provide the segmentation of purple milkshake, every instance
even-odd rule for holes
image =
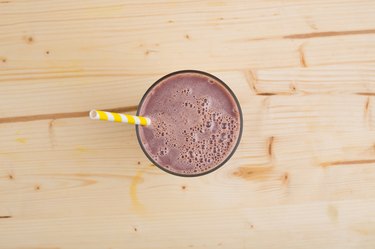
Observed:
[[[208,173],[220,167],[231,157],[239,143],[242,131],[242,113],[238,102],[231,90],[220,80],[214,76],[204,72],[189,70],[172,73],[157,81],[145,94],[139,106],[137,115],[149,117],[152,121],[151,127],[136,126],[138,139],[143,150],[150,160],[160,168],[170,173],[181,176],[196,176]]]

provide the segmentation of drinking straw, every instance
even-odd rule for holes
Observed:
[[[108,112],[97,110],[91,110],[89,114],[90,118],[96,120],[102,120],[116,122],[120,122],[124,123],[135,124],[145,126],[147,126],[151,124],[151,120],[150,119],[146,117],[123,114]]]

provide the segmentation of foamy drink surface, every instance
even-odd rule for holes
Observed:
[[[223,83],[207,74],[195,72],[181,72],[166,77],[153,86],[145,95],[138,109],[138,115],[149,117],[152,122],[152,126],[142,127],[137,127],[139,140],[146,154],[160,167],[170,173],[187,176],[199,175],[209,172],[222,165],[234,150],[240,137],[241,129],[241,112],[235,98]]]

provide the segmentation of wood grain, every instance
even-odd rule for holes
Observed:
[[[78,1],[9,0],[0,3],[0,249],[99,248],[239,248],[375,248],[375,30],[374,1],[163,1],[86,0]],[[236,153],[226,166],[206,176],[189,179],[168,175],[150,163],[140,149],[132,126],[88,120],[88,110],[95,109],[134,113],[143,94],[152,83],[165,74],[179,69],[196,69],[209,71],[225,81],[238,96],[244,115],[244,129],[242,141]]]

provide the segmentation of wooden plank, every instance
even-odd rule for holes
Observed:
[[[362,217],[371,215],[366,206],[375,204],[371,202],[362,202],[349,204],[332,202],[328,205],[319,203],[308,206],[295,206],[239,210],[209,210],[198,212],[171,212],[167,209],[162,213],[157,213],[147,218],[147,223],[139,223],[140,218],[135,218],[128,215],[119,215],[103,214],[96,219],[83,217],[51,219],[30,220],[23,222],[24,226],[19,226],[15,220],[3,234],[8,238],[15,241],[15,248],[22,248],[25,243],[31,246],[25,248],[40,248],[38,241],[44,241],[42,248],[56,248],[55,244],[64,244],[68,247],[77,246],[70,241],[75,238],[91,248],[116,247],[138,243],[139,247],[172,248],[171,244],[179,245],[183,248],[198,247],[248,248],[255,245],[270,248],[287,247],[291,248],[306,247],[306,241],[311,242],[311,248],[316,247],[335,246],[353,248],[370,248],[374,238],[367,234],[375,229]],[[184,225],[175,227],[175,220],[179,220],[183,217]],[[198,227],[210,233],[191,233]],[[76,223],[82,224],[82,231],[77,234]],[[20,232],[24,235],[22,243],[15,235]],[[357,239],[349,240],[344,235],[350,236],[358,235]],[[243,219],[239,220],[237,214],[246,213]],[[30,231],[27,227],[32,225],[38,229]],[[340,228],[345,226],[349,228],[348,232],[344,232]],[[289,230],[283,228],[289,224],[294,226]],[[80,210],[75,205],[71,210]],[[230,237],[228,231],[235,231]],[[340,219],[343,221],[338,223],[336,219]],[[81,237],[84,233],[88,237]],[[127,221],[129,225],[123,226]],[[160,227],[166,228],[160,231]]]
[[[360,4],[356,1],[339,2],[323,1],[311,3],[302,2],[282,4],[273,1],[269,3],[241,1],[225,2],[203,2],[197,1],[169,4],[165,2],[130,4],[109,1],[105,3],[84,1],[79,7],[73,2],[55,1],[53,2],[23,2],[7,4],[0,11],[2,18],[0,30],[4,38],[0,42],[2,48],[1,55],[6,62],[1,66],[6,69],[42,69],[49,72],[63,70],[73,71],[81,74],[90,71],[117,69],[127,73],[150,74],[158,73],[163,74],[180,69],[195,68],[214,71],[253,68],[265,68],[321,65],[326,64],[374,62],[375,51],[373,17],[374,1],[364,1]],[[305,52],[305,62],[301,64],[300,57],[301,50]],[[21,74],[21,78],[30,78]]]
[[[95,75],[76,73],[55,73],[51,74],[39,72],[29,72],[35,79],[22,80],[16,79],[9,79],[1,84],[4,90],[1,101],[0,122],[7,122],[4,118],[28,116],[43,114],[51,114],[50,120],[60,113],[67,113],[71,116],[78,112],[85,116],[82,112],[88,111],[93,108],[102,109],[125,108],[130,107],[130,112],[138,104],[143,94],[152,83],[162,76],[161,74],[149,75],[131,75],[114,70],[109,74],[99,72]],[[252,92],[250,94],[269,96],[277,94],[285,95],[326,94],[353,94],[367,96],[372,96],[375,90],[373,84],[375,78],[374,65],[370,64],[360,65],[355,64],[351,65],[321,66],[312,68],[290,69],[271,69],[234,71],[222,72],[216,71],[210,72],[221,78],[238,94],[243,91],[248,91],[243,85],[247,82]],[[19,105],[18,102],[24,99],[30,100],[27,105]],[[240,97],[242,102],[248,99],[246,95]],[[50,90],[45,91],[46,87]],[[50,104],[45,105],[46,101]],[[238,88],[237,84],[242,86]]]
[[[315,94],[344,95],[353,94],[365,96],[372,96],[374,91],[374,85],[375,75],[374,64],[369,64],[363,65],[354,64],[350,65],[345,65],[323,66],[311,68],[290,69],[252,70],[247,71],[248,79],[255,93],[258,95],[270,96],[275,95],[306,95]]]

